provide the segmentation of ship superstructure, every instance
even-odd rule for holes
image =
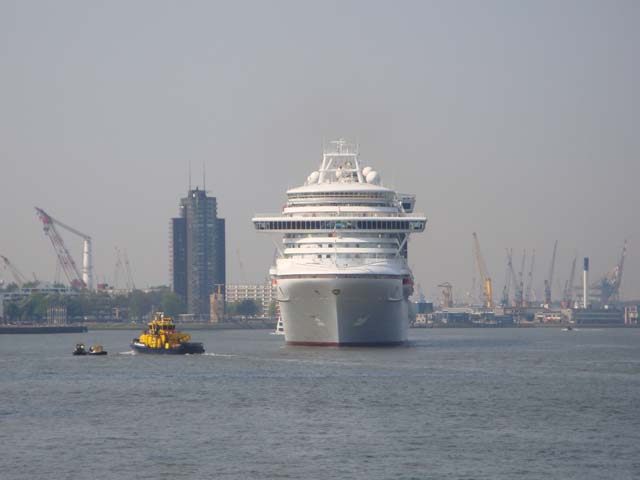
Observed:
[[[269,270],[273,281],[277,286],[277,296],[284,324],[286,341],[290,344],[307,345],[397,344],[407,340],[408,324],[408,297],[413,293],[413,277],[407,263],[409,234],[424,231],[426,216],[413,213],[415,199],[414,195],[402,195],[381,185],[380,175],[370,167],[361,167],[357,148],[341,139],[330,143],[331,147],[324,152],[320,168],[309,175],[304,185],[287,191],[287,202],[281,215],[256,215],[252,220],[257,231],[283,234],[282,245],[275,266]]]

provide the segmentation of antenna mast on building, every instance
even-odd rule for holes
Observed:
[[[204,160],[203,159],[202,167],[203,171],[202,176],[203,174],[203,191],[207,192],[206,191],[206,165]]]

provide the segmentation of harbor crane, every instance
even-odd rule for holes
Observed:
[[[473,232],[474,250],[476,265],[477,266],[484,292],[484,306],[489,309],[493,308],[494,305],[492,295],[492,280],[488,274],[484,260],[481,253],[480,246],[476,232]]]
[[[134,282],[130,263],[127,250],[125,248],[124,253],[124,259],[125,269],[127,274],[128,284],[128,288],[132,291],[136,289],[135,282]]]
[[[535,253],[536,255],[535,248],[532,253],[532,256],[530,265],[530,269],[527,276],[527,283],[525,293],[525,297],[524,299],[526,306],[530,306],[532,299],[531,295],[533,283],[533,278],[535,263]]]
[[[619,301],[620,286],[621,286],[624,263],[627,249],[627,241],[625,240],[620,260],[613,270],[601,278],[596,285],[592,287],[595,291],[599,292],[601,305],[607,305],[613,302]]]
[[[128,255],[126,250],[121,250],[117,247],[115,248],[116,256],[116,262],[114,274],[113,286],[116,290],[120,287],[119,283],[120,275],[124,270],[126,276],[125,280],[126,284],[126,290],[131,291],[135,290],[135,285],[132,274],[129,260]]]
[[[45,233],[49,238],[53,246],[61,267],[72,287],[77,288],[85,288],[89,290],[93,290],[93,273],[92,250],[92,242],[91,237],[67,225],[52,217],[40,208],[36,207],[36,211],[43,224],[43,228]],[[83,248],[83,256],[82,275],[64,243],[61,236],[57,230],[56,226],[60,227],[82,238],[84,243]]]
[[[516,287],[514,298],[514,306],[520,308],[524,306],[524,272],[526,261],[526,249],[523,251],[520,268],[517,277],[515,271],[512,270],[512,274]]]
[[[552,258],[548,277],[544,282],[544,293],[545,297],[544,302],[546,307],[549,308],[551,305],[551,293],[553,276],[556,257],[557,245],[558,241],[556,240],[554,244]]]
[[[564,289],[562,305],[565,308],[571,308],[573,303],[573,295],[574,285],[576,266],[577,257],[574,257],[571,268],[569,279],[566,281]]]
[[[510,293],[511,283],[513,268],[512,261],[513,253],[512,249],[506,249],[507,257],[507,265],[505,277],[505,282],[502,295],[501,305],[504,307],[509,307],[509,297]],[[515,275],[513,275],[515,282]]]
[[[452,289],[453,287],[451,283],[446,282],[438,285],[438,287],[442,289],[441,294],[442,292],[442,308],[449,308],[453,307],[453,298]],[[420,293],[422,301],[425,301],[424,296],[421,291]]]
[[[11,273],[13,277],[15,282],[19,288],[23,288],[24,284],[27,283],[27,279],[20,271],[7,257],[0,255],[0,258],[3,262],[5,266]]]

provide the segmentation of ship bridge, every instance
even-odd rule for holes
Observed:
[[[401,260],[406,263],[408,234],[425,231],[427,219],[423,214],[413,212],[415,201],[414,195],[400,194],[382,185],[379,173],[370,166],[362,167],[359,159],[357,147],[341,139],[331,143],[329,148],[324,151],[320,168],[309,175],[303,185],[287,190],[287,202],[281,214],[258,214],[252,220],[257,231],[283,234],[283,247],[280,251],[279,262],[281,267],[292,262],[297,265],[358,266]]]

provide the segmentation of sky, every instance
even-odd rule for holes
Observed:
[[[473,276],[472,232],[477,232],[485,262],[499,293],[505,277],[507,247],[517,252],[536,250],[534,289],[541,299],[554,241],[559,240],[553,294],[559,296],[574,257],[590,256],[593,279],[614,268],[626,238],[629,244],[622,288],[623,298],[640,300],[640,226],[636,209],[640,202],[640,28],[640,1],[269,1],[0,1],[0,251],[26,274],[47,280],[55,278],[56,258],[34,211],[35,206],[92,237],[97,281],[113,282],[116,247],[127,250],[137,287],[169,284],[169,219],[177,215],[179,198],[186,193],[190,163],[193,185],[201,185],[204,165],[207,191],[218,199],[219,214],[227,221],[227,281],[263,282],[273,259],[274,246],[269,236],[252,230],[252,214],[280,212],[287,188],[300,185],[321,161],[322,142],[341,137],[360,143],[361,162],[379,170],[384,185],[417,196],[416,210],[428,216],[427,230],[410,238],[410,261],[416,280],[428,298],[438,297],[438,283],[451,282],[457,299],[470,290]],[[77,236],[62,234],[78,264],[83,246]],[[0,270],[0,278],[11,281],[9,272]]]

